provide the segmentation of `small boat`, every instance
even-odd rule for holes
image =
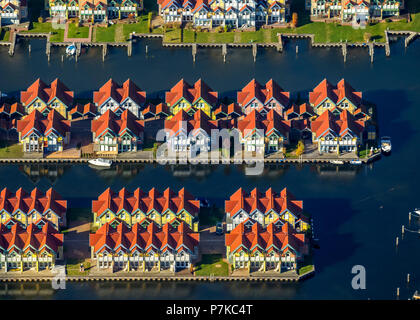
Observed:
[[[337,160],[331,160],[330,163],[335,164],[340,164],[340,165],[345,163],[343,162],[345,161]]]
[[[66,54],[69,55],[74,55],[76,52],[76,47],[74,43],[70,45],[66,48]]]
[[[391,142],[391,138],[389,137],[381,137],[381,149],[383,153],[390,153],[392,148]]]
[[[360,160],[352,160],[351,159],[350,164],[357,165],[363,164],[362,163],[362,161]]]
[[[107,167],[107,168],[111,167],[112,163],[112,160],[105,159],[101,158],[96,158],[98,159],[92,159],[88,161],[89,164],[100,167]]]

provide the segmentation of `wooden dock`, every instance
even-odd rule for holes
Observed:
[[[65,281],[74,282],[106,282],[110,281],[121,282],[149,281],[154,282],[236,282],[298,282],[312,277],[315,273],[315,269],[312,270],[302,275],[291,276],[293,275],[282,276],[280,273],[279,276],[268,275],[266,276],[186,276],[179,276],[175,275],[171,276],[167,275],[159,276],[161,275],[134,275],[130,276],[106,275],[64,276]],[[55,276],[28,276],[12,275],[9,277],[4,276],[0,277],[0,282],[6,283],[15,282],[52,282]]]

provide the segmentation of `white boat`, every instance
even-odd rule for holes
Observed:
[[[74,55],[76,52],[76,47],[74,43],[70,45],[66,48],[66,54],[69,55]]]
[[[391,152],[392,147],[391,142],[391,138],[389,137],[381,137],[381,148],[382,152],[387,153]]]
[[[363,164],[362,163],[362,161],[360,160],[352,160],[351,159],[350,164],[357,165]]]
[[[96,158],[98,159],[92,159],[88,161],[89,164],[100,167],[111,167],[112,163],[112,160],[105,159],[101,158]]]
[[[344,164],[344,161],[338,160],[331,160],[330,163],[335,164]]]

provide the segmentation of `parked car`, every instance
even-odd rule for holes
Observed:
[[[223,224],[220,222],[219,221],[216,225],[216,234],[218,235],[222,235],[224,232],[223,228]]]

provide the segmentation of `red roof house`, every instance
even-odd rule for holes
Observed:
[[[284,111],[289,105],[290,93],[285,91],[272,79],[267,82],[264,86],[254,79],[253,79],[240,91],[237,94],[237,102],[243,109],[246,114],[251,113],[254,109],[264,114],[268,113],[272,109],[276,110],[281,115],[283,115]]]

